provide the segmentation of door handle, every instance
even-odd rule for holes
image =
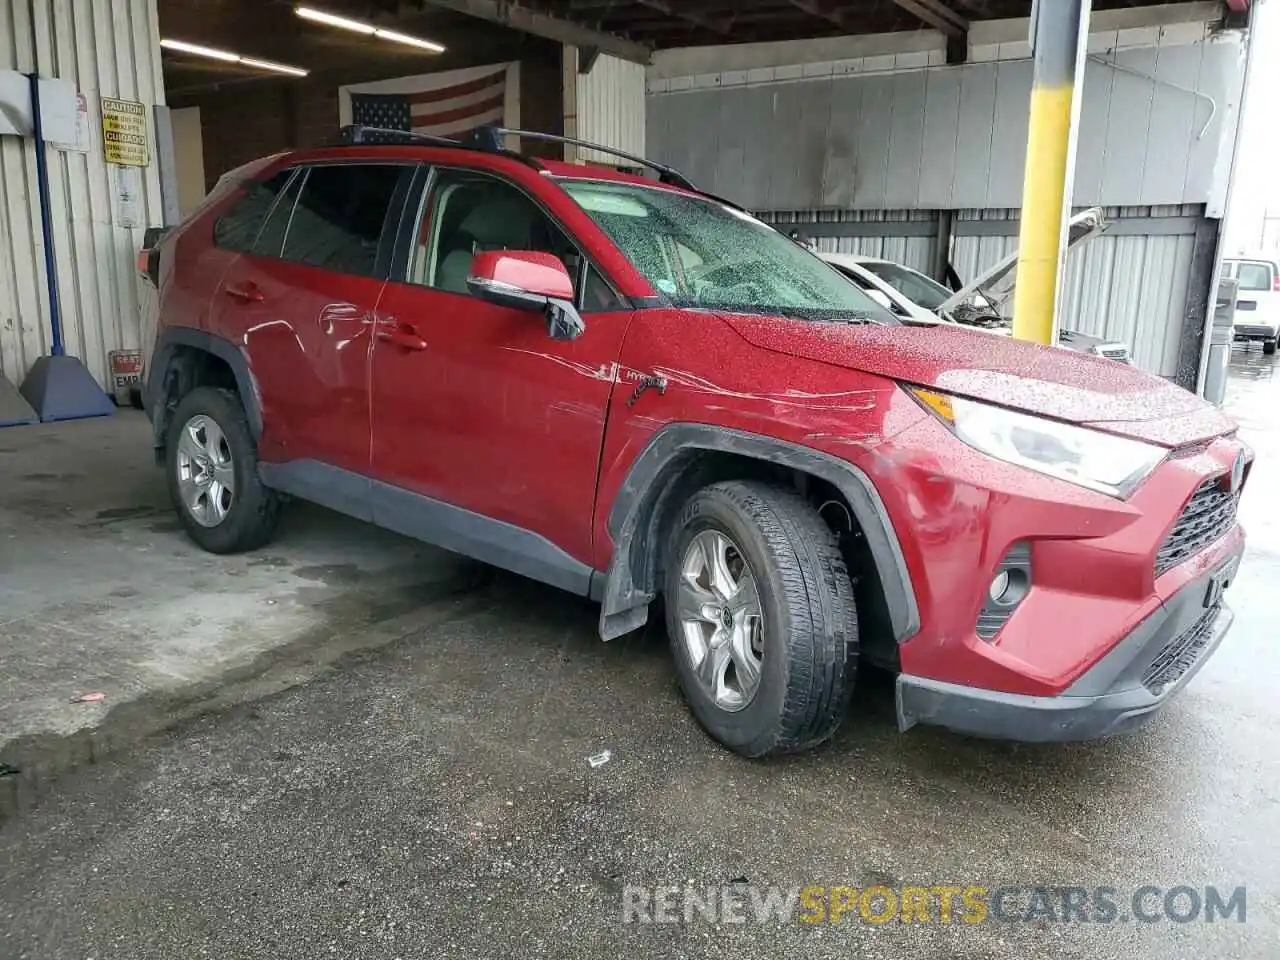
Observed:
[[[390,327],[378,330],[376,335],[378,340],[406,350],[415,351],[425,351],[428,347],[426,341],[408,324],[393,321]]]
[[[262,302],[264,299],[264,295],[257,285],[252,282],[248,282],[242,287],[225,287],[224,291],[226,295],[245,302]]]

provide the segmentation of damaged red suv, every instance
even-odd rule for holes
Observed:
[[[160,242],[146,265],[160,295],[160,323],[146,388],[157,448],[181,522],[197,544],[215,553],[250,550],[270,540],[286,495],[303,498],[599,601],[601,638],[621,637],[663,610],[676,672],[696,719],[723,745],[752,758],[807,747],[829,738],[843,717],[862,663],[896,671],[898,725],[935,724],[978,735],[1043,741],[1091,738],[1131,729],[1156,713],[1214,652],[1232,619],[1222,597],[1235,575],[1245,541],[1235,513],[1253,456],[1217,410],[1175,385],[1105,359],[892,316],[812,253],[735,206],[700,193],[674,171],[647,163],[653,177],[524,157],[501,148],[496,134],[467,144],[414,138],[378,145],[357,129],[345,145],[272,156],[229,174],[197,213]]]

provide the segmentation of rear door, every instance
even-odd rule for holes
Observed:
[[[360,474],[369,469],[370,415],[369,369],[374,313],[386,279],[395,233],[415,165],[352,161],[300,166],[281,201],[276,204],[252,247],[229,271],[219,296],[226,319],[222,326],[243,343],[260,390],[264,416],[264,461],[317,461]]]
[[[244,194],[212,223],[212,246],[223,260],[219,282],[214,286],[207,312],[209,332],[247,352],[249,334],[275,322],[286,322],[285,305],[290,301],[287,290],[269,281],[269,261],[278,258],[297,193],[306,176],[304,171],[288,167],[263,180],[247,182]],[[263,403],[263,433],[259,440],[259,454],[264,461],[280,459],[282,450],[288,447],[291,425],[274,406],[275,391],[268,385],[264,392],[261,375],[254,366],[264,356],[246,356],[260,390],[259,401]]]

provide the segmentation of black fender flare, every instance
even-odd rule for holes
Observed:
[[[661,427],[634,461],[609,511],[608,528],[615,547],[607,575],[598,574],[591,593],[601,602],[600,633],[603,640],[613,639],[637,628],[647,621],[649,603],[656,597],[655,568],[661,533],[656,527],[664,503],[701,450],[729,453],[794,469],[829,482],[845,496],[865,537],[883,586],[893,634],[900,644],[920,630],[919,609],[900,540],[876,487],[866,473],[850,463],[808,447],[760,435],[705,424],[675,423]]]
[[[224,361],[232,371],[255,441],[261,437],[263,425],[260,395],[246,356],[241,348],[229,340],[197,329],[185,327],[169,327],[160,332],[149,364],[144,395],[144,405],[152,422],[155,446],[159,450],[164,444],[167,421],[167,383],[174,355],[180,347],[189,347],[206,352]]]

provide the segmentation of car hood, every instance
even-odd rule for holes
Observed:
[[[818,322],[731,313],[723,318],[737,333],[754,346],[781,354],[824,362],[1068,422],[1087,425],[1172,448],[1231,432],[1235,425],[1212,406],[1178,386],[1133,367],[1088,354],[1011,339],[950,325],[923,327]]]
[[[1015,250],[982,273],[938,307],[939,312],[951,312],[979,292],[1002,305],[1012,295],[1016,282],[1019,250]],[[1080,245],[1102,234],[1109,227],[1101,208],[1095,207],[1079,212],[1069,220],[1067,227],[1067,252],[1075,251]]]

